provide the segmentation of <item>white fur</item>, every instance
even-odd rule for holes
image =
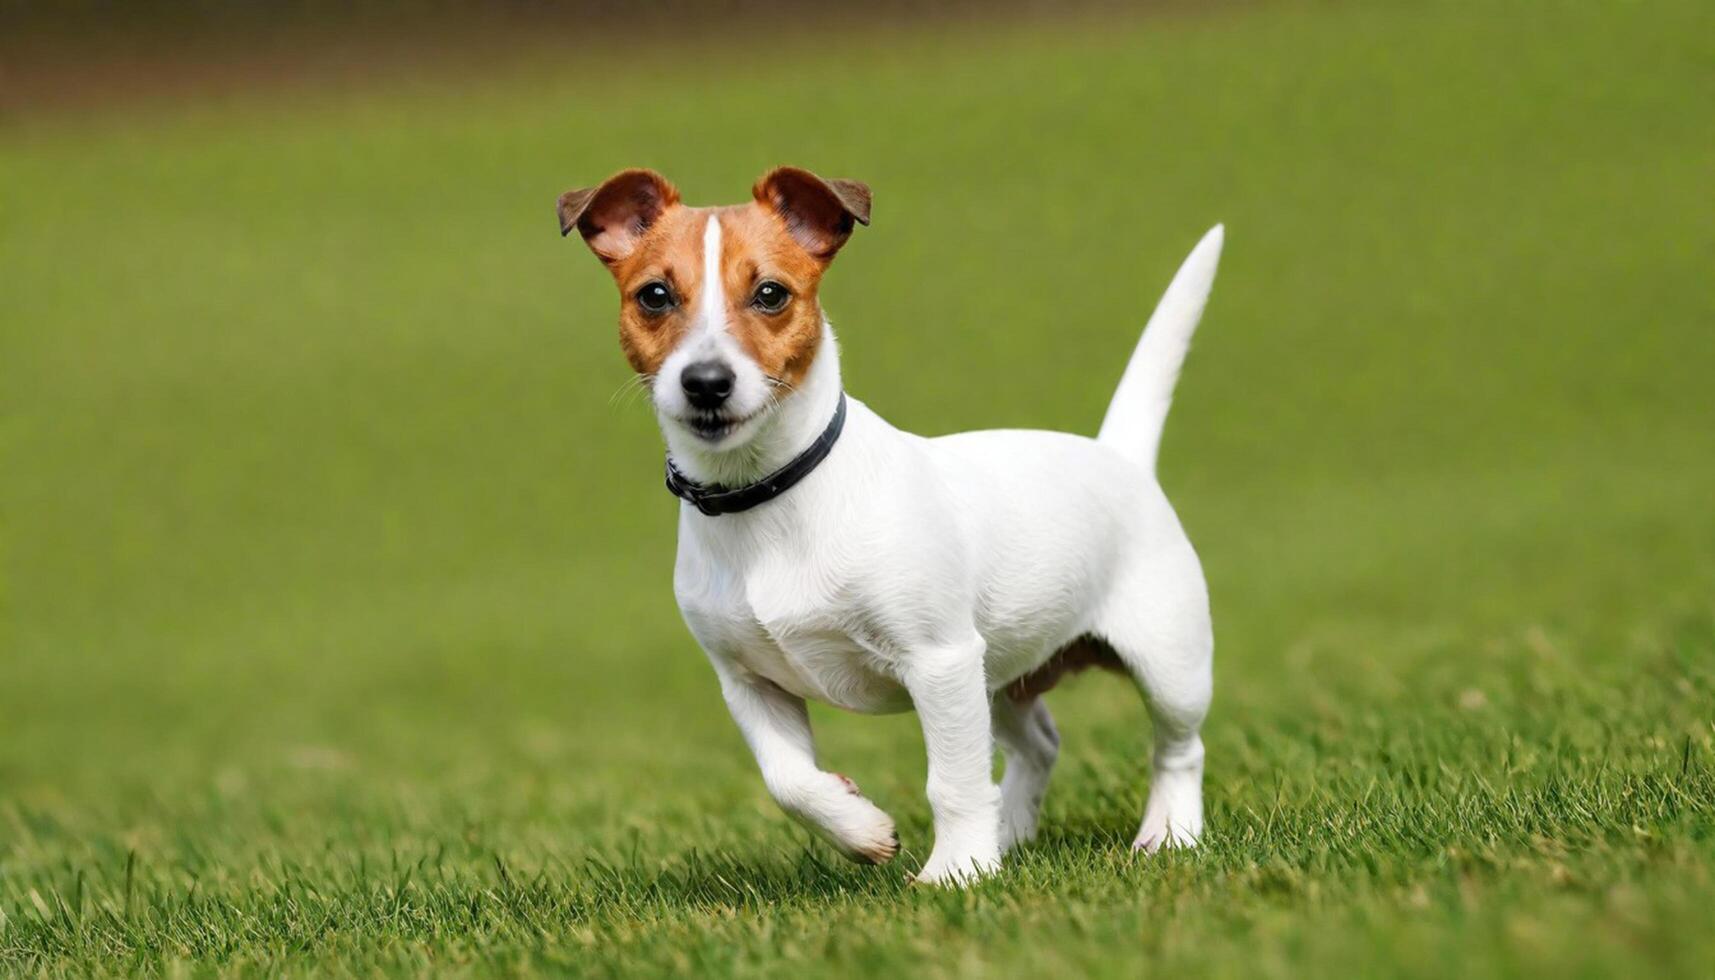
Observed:
[[[1155,454],[1177,372],[1212,282],[1223,234],[1217,225],[1193,251],[1169,288],[1125,373],[1098,439],[1041,431],[981,431],[928,439],[897,430],[853,397],[844,434],[824,463],[788,493],[750,511],[711,518],[683,505],[674,590],[687,623],[712,662],[733,715],[779,804],[851,857],[883,862],[897,847],[891,819],[816,760],[804,699],[872,713],[917,709],[924,730],[936,841],[918,880],[952,884],[996,869],[1006,848],[1031,837],[1059,740],[1045,704],[1014,704],[1002,691],[1079,636],[1096,635],[1111,644],[1147,696],[1155,728],[1155,777],[1135,846],[1191,845],[1201,833],[1202,722],[1211,694],[1212,635],[1207,594],[1199,562],[1153,474]],[[657,404],[674,462],[692,479],[731,484],[757,478],[787,462],[826,426],[842,389],[836,344],[825,324],[823,344],[804,382],[732,437],[734,445],[710,445],[676,423],[671,400]],[[684,345],[748,363],[725,335],[723,310],[709,306]],[[1008,757],[1001,787],[990,778],[996,741]],[[718,255],[720,228],[712,218],[704,243]],[[695,358],[674,352],[662,376]]]

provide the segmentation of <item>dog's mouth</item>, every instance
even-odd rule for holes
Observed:
[[[699,438],[710,443],[717,443],[761,414],[760,411],[742,416],[734,416],[727,412],[718,409],[710,411],[695,411],[679,420]]]

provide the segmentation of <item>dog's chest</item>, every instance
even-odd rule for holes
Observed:
[[[864,713],[884,713],[907,710],[912,706],[907,692],[885,669],[874,642],[866,637],[861,612],[805,589],[803,569],[762,564],[744,571],[696,561],[688,575],[682,567],[677,595],[687,623],[712,655],[725,657],[741,669],[760,676],[801,697]]]

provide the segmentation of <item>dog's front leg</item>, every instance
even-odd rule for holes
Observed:
[[[984,667],[984,643],[975,637],[955,647],[912,651],[901,672],[922,724],[928,759],[927,796],[933,812],[935,843],[918,879],[932,884],[959,884],[998,869],[1000,861],[999,832],[1000,792],[992,780],[993,742]]]
[[[853,781],[843,775],[820,770],[815,759],[813,737],[804,701],[761,677],[741,674],[738,669],[713,658],[730,712],[755,757],[768,790],[783,810],[830,842],[844,856],[859,863],[885,863],[897,853],[899,844],[892,819],[862,795]]]

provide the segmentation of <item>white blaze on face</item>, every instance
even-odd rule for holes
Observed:
[[[729,360],[734,346],[727,327],[726,300],[721,276],[722,228],[718,217],[711,214],[706,222],[703,235],[703,264],[701,286],[691,325],[674,356],[686,358],[683,364],[712,359]]]
[[[697,312],[695,332],[718,335],[726,331],[726,303],[721,273],[722,230],[718,216],[711,214],[706,224],[703,241],[703,283]]]
[[[733,392],[724,410],[733,419],[752,419],[768,404],[768,388],[765,375],[729,330],[726,295],[722,275],[723,230],[718,216],[711,213],[704,227],[702,282],[689,331],[663,363],[659,374],[670,383],[655,386],[657,405],[666,416],[683,419],[691,410],[678,381],[687,365],[714,360],[728,365],[735,373]],[[742,442],[750,434],[744,431],[729,438]]]

